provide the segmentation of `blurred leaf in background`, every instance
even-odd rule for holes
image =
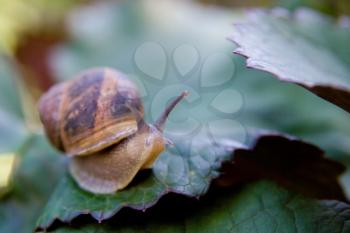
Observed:
[[[56,183],[59,173],[63,171],[63,164],[61,160],[53,150],[44,137],[37,135],[37,130],[30,129],[29,123],[24,109],[28,107],[23,97],[27,94],[28,89],[23,85],[22,74],[15,59],[2,51],[0,59],[0,152],[1,172],[0,197],[1,195],[0,208],[0,215],[1,221],[0,228],[0,232],[21,232],[25,233],[33,231],[37,217]],[[0,12],[13,3],[8,1],[2,5]],[[9,35],[4,34],[1,43],[5,43]],[[36,107],[28,110],[36,112]],[[0,24],[8,21],[1,20]],[[4,29],[2,24],[0,31]],[[26,17],[24,12],[21,16]],[[0,17],[6,17],[2,14]],[[17,21],[13,18],[13,22]],[[30,24],[22,26],[26,27]]]
[[[7,56],[10,65],[16,73],[16,84],[19,95],[16,97],[21,99],[22,105],[22,111],[26,124],[31,128],[37,128],[39,123],[38,117],[36,111],[36,103],[39,97],[49,86],[53,84],[53,78],[47,60],[51,47],[63,39],[65,35],[64,22],[65,16],[69,9],[76,5],[79,1],[66,1],[68,0],[58,1],[36,0],[30,2],[21,0],[0,0],[0,19],[0,50],[2,55]],[[5,92],[5,96],[11,96]]]
[[[13,187],[9,194],[2,199],[0,203],[0,218],[1,216],[0,232],[13,232],[24,233],[33,232],[35,228],[35,223],[58,180],[64,171],[64,164],[61,157],[58,156],[57,152],[53,151],[51,146],[43,136],[33,135],[31,137],[16,154],[18,160],[13,179]]]
[[[295,10],[301,7],[307,7],[312,8],[319,11],[335,16],[350,15],[350,2],[346,0],[278,0],[277,2],[279,6],[286,7],[286,8],[291,10]]]
[[[0,228],[0,232],[21,232],[25,233],[33,231],[37,217],[56,183],[60,173],[63,171],[63,162],[52,149],[44,137],[30,131],[26,124],[22,114],[22,106],[18,96],[17,83],[19,74],[15,71],[12,60],[1,56],[0,63],[0,83],[0,156],[1,170],[0,193],[0,217],[1,221]],[[3,184],[7,179],[9,183]]]
[[[15,68],[12,64],[10,59],[5,56],[0,56],[0,77],[1,75],[0,84],[1,89],[0,94],[0,105],[1,111],[10,114],[16,119],[14,120],[19,120],[23,118],[22,108],[16,81],[19,77],[18,71],[13,68]]]
[[[22,37],[28,34],[34,34],[38,31],[45,29],[46,30],[52,30],[50,27],[60,22],[66,10],[74,4],[74,1],[63,0],[61,1],[34,0],[29,2],[24,0],[1,0],[0,3],[1,6],[0,11],[0,34],[2,35],[0,39],[0,49],[6,54],[13,54],[17,47],[21,41]]]
[[[319,11],[335,16],[350,15],[350,2],[347,0],[249,0],[245,1],[235,0],[198,0],[199,2],[212,5],[218,5],[228,7],[242,7],[246,8],[250,7],[254,8],[261,7],[274,7],[278,6],[283,7],[292,11],[302,7],[312,8]]]
[[[16,87],[15,79],[16,73],[11,69],[10,64],[3,56],[0,59],[0,109],[0,164],[1,168],[0,171],[1,175],[0,188],[0,197],[6,192],[9,191],[11,185],[13,172],[17,160],[16,157],[16,152],[25,141],[28,135],[25,129],[22,116],[20,101],[17,94],[18,94]]]

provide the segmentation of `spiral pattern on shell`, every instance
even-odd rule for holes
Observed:
[[[39,104],[39,113],[45,129],[46,134],[54,146],[72,156],[81,155],[88,155],[102,150],[112,145],[133,134],[138,130],[137,125],[137,119],[130,107],[140,112],[143,117],[143,105],[138,91],[134,84],[121,73],[115,70],[108,68],[97,68],[84,71],[71,80],[54,86],[45,94],[41,98]]]

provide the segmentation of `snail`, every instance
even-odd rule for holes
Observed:
[[[144,121],[144,107],[138,91],[134,84],[123,74],[110,68],[97,68],[84,71],[71,80],[54,85],[40,98],[38,106],[39,115],[44,127],[46,135],[53,146],[70,157],[69,170],[73,178],[81,188],[90,192],[100,194],[106,194],[113,193],[126,187],[133,179],[139,170],[151,168],[155,160],[165,148],[165,144],[171,143],[163,135],[164,126],[169,114],[180,101],[187,95],[186,90],[182,93],[169,104],[154,125],[148,124]]]

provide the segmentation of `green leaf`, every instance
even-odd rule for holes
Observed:
[[[11,60],[5,57],[0,54],[0,153],[13,153],[21,146],[28,136],[28,133],[22,120],[22,115],[20,101],[18,96],[18,92],[16,86],[16,73],[13,68]]]
[[[16,85],[17,74],[15,68],[17,67],[11,63],[11,59],[0,55],[0,156],[14,156],[14,166],[9,170],[10,174],[0,174],[3,175],[10,175],[10,183],[3,189],[7,192],[0,198],[0,232],[13,232],[24,233],[33,232],[35,227],[35,223],[58,180],[64,170],[62,158],[57,156],[58,153],[52,149],[45,137],[39,135],[31,134],[24,123],[21,108],[21,104]],[[3,166],[9,166],[12,164],[0,164]]]
[[[5,111],[4,112],[0,106],[0,154],[3,153],[16,152],[19,148],[24,142],[28,136],[29,134],[25,127],[24,122],[21,121],[17,119],[11,114]]]
[[[62,168],[63,166],[61,158],[57,156],[57,152],[53,151],[51,147],[45,139],[41,136],[37,136],[33,135],[24,148],[23,147],[18,156],[18,165],[16,168],[13,181],[13,190],[0,201],[0,232],[12,232],[25,233],[32,232],[35,227],[35,222],[40,214],[43,207],[62,173]]]
[[[226,233],[230,232],[249,233],[257,232],[262,233],[269,233],[273,232],[286,233],[292,232],[307,233],[345,233],[350,231],[350,206],[345,203],[337,201],[320,201],[303,197],[278,186],[273,183],[265,181],[251,184],[238,191],[227,191],[218,198],[212,197],[202,201],[196,205],[182,206],[183,211],[179,213],[171,208],[156,210],[149,214],[146,213],[141,216],[131,216],[123,222],[116,223],[112,221],[101,224],[89,225],[77,228],[71,227],[67,227],[56,230],[55,233],[77,233],[81,232],[88,233],[99,232],[104,233],[139,232],[200,233],[206,232],[215,233]]]
[[[16,83],[17,79],[18,73],[16,73],[15,66],[12,59],[1,54],[0,55],[0,106],[2,110],[14,116],[14,118],[19,119],[23,117],[20,100]]]
[[[11,184],[13,180],[14,168],[16,163],[18,150],[28,137],[28,133],[21,119],[21,109],[17,95],[17,93],[14,76],[14,72],[11,66],[11,61],[0,55],[0,158],[1,162],[0,177],[0,198],[11,189]]]
[[[343,192],[337,181],[339,175],[344,171],[344,167],[338,163],[324,158],[321,150],[314,146],[301,141],[276,135],[256,135],[256,140],[249,148],[239,144],[220,144],[207,142],[202,138],[194,143],[195,153],[191,153],[187,150],[179,149],[184,153],[174,154],[166,152],[161,155],[154,166],[152,174],[142,174],[127,189],[120,191],[113,195],[95,195],[81,190],[68,174],[58,187],[45,209],[44,214],[39,218],[38,229],[46,229],[51,227],[55,220],[66,223],[81,215],[90,215],[99,222],[112,217],[125,207],[143,211],[156,204],[162,196],[171,192],[192,197],[198,197],[206,194],[212,179],[217,178],[215,183],[220,186],[234,186],[261,179],[271,179],[292,190],[297,191],[314,198],[326,198],[342,200],[346,200]],[[226,161],[219,178],[218,168]],[[184,147],[184,143],[178,142],[179,147]]]
[[[281,80],[298,84],[308,89],[323,98],[333,103],[350,112],[350,70],[349,68],[350,60],[348,55],[350,51],[347,42],[350,38],[350,28],[337,25],[329,18],[311,10],[303,9],[297,11],[293,14],[283,10],[278,9],[269,13],[265,11],[253,11],[248,15],[248,19],[239,24],[236,24],[232,39],[239,47],[235,49],[235,53],[242,55],[247,58],[247,66],[272,73],[277,78]]]
[[[179,147],[177,153],[173,153],[169,151],[162,154],[156,162],[153,168],[153,172],[150,174],[141,173],[141,176],[136,177],[136,181],[123,190],[119,191],[115,194],[111,195],[95,195],[79,188],[68,174],[57,187],[38,222],[39,228],[44,229],[48,228],[55,220],[59,220],[63,222],[69,222],[76,217],[83,214],[89,214],[98,221],[101,221],[109,218],[116,214],[122,208],[127,207],[139,210],[144,210],[154,205],[165,194],[172,192],[194,197],[200,196],[206,193],[209,187],[211,180],[215,178],[219,175],[218,170],[222,162],[229,159],[232,153],[232,145],[222,143],[218,145],[209,142],[202,138],[202,139],[193,142],[195,151],[191,153],[186,149],[184,143],[178,143]]]

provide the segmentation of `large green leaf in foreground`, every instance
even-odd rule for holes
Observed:
[[[194,151],[190,151],[185,149],[184,143],[177,143],[181,146],[176,154],[168,151],[162,154],[156,162],[152,174],[141,174],[141,177],[137,177],[135,182],[126,189],[120,191],[113,195],[96,195],[86,192],[79,188],[69,175],[61,181],[38,222],[39,228],[48,228],[56,219],[65,222],[69,222],[76,217],[82,214],[89,214],[99,221],[112,217],[115,214],[123,207],[128,207],[140,210],[144,210],[152,206],[166,193],[172,192],[194,197],[202,195],[206,193],[212,179],[219,175],[218,171],[223,161],[227,160],[231,157],[233,145],[222,143],[218,145],[211,143],[204,138],[194,142],[193,147]]]
[[[81,190],[68,175],[57,188],[39,221],[39,229],[48,229],[54,221],[69,222],[80,215],[88,214],[99,221],[107,219],[119,212],[124,207],[129,207],[138,210],[145,210],[157,203],[164,194],[171,192],[192,197],[196,197],[206,194],[211,181],[219,175],[218,171],[222,162],[227,161],[220,177],[216,180],[216,184],[222,186],[232,186],[254,180],[265,179],[271,179],[284,186],[315,198],[328,198],[340,200],[344,200],[345,198],[341,188],[337,182],[337,177],[345,170],[342,165],[324,158],[322,151],[316,147],[298,140],[276,135],[259,135],[251,147],[246,147],[229,141],[220,144],[207,142],[203,138],[194,142],[193,147],[194,151],[185,150],[184,144],[179,142],[180,148],[178,153],[165,152],[158,159],[151,174],[141,176],[125,190],[120,191],[113,195],[94,195]]]
[[[320,201],[306,198],[282,188],[270,182],[264,181],[248,185],[238,192],[228,191],[216,198],[210,198],[200,201],[197,205],[181,206],[182,212],[174,210],[170,207],[154,211],[150,214],[145,213],[138,217],[131,218],[127,219],[123,222],[112,223],[112,221],[99,225],[95,224],[77,228],[69,227],[62,228],[55,231],[57,233],[77,233],[81,232],[88,233],[98,232],[103,233],[121,233],[146,232],[159,233],[163,232],[176,233],[227,233],[231,232],[248,233],[256,232],[263,233],[270,233],[274,232],[283,233],[346,233],[350,231],[350,205],[337,201]]]
[[[318,95],[350,112],[350,59],[349,55],[350,51],[348,44],[350,37],[350,28],[345,26],[336,25],[333,20],[313,11],[304,9],[296,11],[293,15],[283,10],[279,9],[270,13],[263,11],[253,11],[249,12],[247,20],[235,25],[232,40],[239,46],[234,52],[247,57],[247,66],[260,70],[268,71],[281,80],[298,84],[310,90]]]

